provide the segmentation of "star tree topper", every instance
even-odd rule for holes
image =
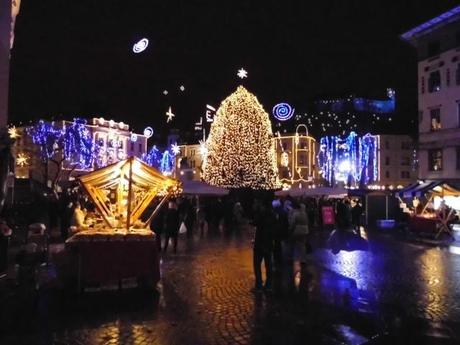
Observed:
[[[175,114],[173,113],[172,112],[171,105],[166,113],[167,119],[167,123],[171,122],[173,119],[174,116],[175,118]]]
[[[240,68],[238,71],[237,76],[242,79],[246,78],[248,77],[248,73],[244,68]]]

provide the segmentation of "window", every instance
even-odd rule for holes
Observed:
[[[425,92],[425,77],[422,76],[421,79],[420,91],[423,95]]]
[[[437,55],[440,53],[440,41],[431,41],[433,42],[429,42],[427,48],[429,57]]]
[[[443,150],[439,149],[428,150],[428,161],[429,167],[428,167],[430,171],[441,171],[442,169],[442,151]]]
[[[390,165],[390,157],[386,156],[388,157],[385,157],[385,165],[388,165],[386,166]]]
[[[404,166],[409,166],[410,164],[410,157],[404,156],[401,159],[401,165]]]
[[[428,81],[428,90],[430,93],[440,91],[441,87],[441,75],[439,70],[431,72]]]
[[[441,129],[440,109],[441,108],[435,108],[437,109],[431,109],[430,112],[430,120],[431,118],[430,127],[431,131],[435,131]]]
[[[446,71],[446,86],[450,86],[450,68],[447,68]]]
[[[457,147],[456,150],[456,169],[459,170],[460,170],[460,147]]]
[[[386,178],[390,178],[390,171],[385,171],[385,176]]]
[[[195,154],[195,149],[192,149],[190,153],[191,156],[194,156]]]
[[[191,163],[191,168],[195,168],[195,160],[192,160]]]
[[[410,177],[410,172],[408,171],[401,171],[401,178],[404,179],[409,179]]]

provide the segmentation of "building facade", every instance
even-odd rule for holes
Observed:
[[[89,171],[114,163],[132,156],[140,157],[147,152],[147,138],[143,135],[130,132],[129,125],[120,122],[116,122],[112,120],[106,120],[102,118],[93,118],[85,125],[93,144],[92,144],[94,155],[91,165],[85,168],[82,168],[74,162],[79,159],[72,154],[67,159],[63,159],[64,142],[61,147],[56,146],[56,154],[51,157],[47,160],[43,160],[40,146],[34,143],[32,138],[27,131],[25,127],[15,127],[16,139],[12,149],[13,156],[15,159],[15,178],[30,178],[45,183],[56,177],[62,169],[62,178],[68,178],[70,174],[77,176]],[[54,122],[54,128],[63,130],[67,126],[71,125],[73,122],[65,121]],[[62,165],[60,168],[54,161],[62,161]],[[73,153],[78,156],[78,151]]]
[[[317,176],[316,165],[316,141],[313,137],[309,136],[305,125],[299,125],[295,133],[287,134],[282,134],[278,133],[274,138],[277,158],[277,163],[280,182],[285,186],[289,186],[295,183],[309,184],[313,184]],[[303,134],[301,129],[306,129]]]
[[[418,177],[418,171],[416,163],[416,143],[410,136],[404,135],[379,135],[379,140],[380,144],[379,151],[379,179],[378,184],[381,186],[391,187],[404,186],[416,181]]]
[[[455,182],[460,182],[460,5],[448,11],[418,26],[401,35],[402,39],[408,42],[416,48],[418,59],[418,98],[419,120],[419,179],[440,179]]]
[[[190,181],[190,180],[197,181],[201,180],[202,167],[203,161],[203,152],[202,145],[198,144],[193,144],[189,145],[179,145],[180,153],[176,157],[176,177],[181,180],[185,180]]]

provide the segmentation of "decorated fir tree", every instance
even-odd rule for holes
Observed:
[[[207,152],[203,165],[203,179],[211,185],[232,188],[274,189],[279,187],[276,154],[269,117],[255,96],[246,90],[243,86],[239,86],[236,91],[222,102],[212,123],[209,136],[206,142]]]

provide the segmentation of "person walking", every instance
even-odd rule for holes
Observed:
[[[275,216],[271,208],[271,202],[266,201],[264,202],[259,202],[255,210],[254,225],[256,229],[255,233],[253,251],[253,263],[255,278],[255,291],[261,291],[263,287],[268,291],[271,291],[272,277],[272,259],[274,236],[273,231],[273,227],[276,221]],[[262,260],[264,262],[266,277],[265,284],[263,284],[262,277],[262,269],[261,271]]]
[[[178,212],[176,203],[173,201],[169,201],[168,208],[166,212],[165,219],[165,227],[164,225],[165,233],[165,242],[163,252],[166,253],[169,243],[171,237],[173,241],[173,250],[176,255],[177,251],[177,247],[178,235],[180,223],[179,212]]]
[[[295,283],[299,275],[301,275],[302,265],[306,264],[306,250],[307,238],[309,231],[308,218],[305,205],[303,204],[294,204],[294,208],[293,208],[289,218],[290,224],[290,230],[291,234],[289,239],[292,258],[292,278],[291,283]]]

